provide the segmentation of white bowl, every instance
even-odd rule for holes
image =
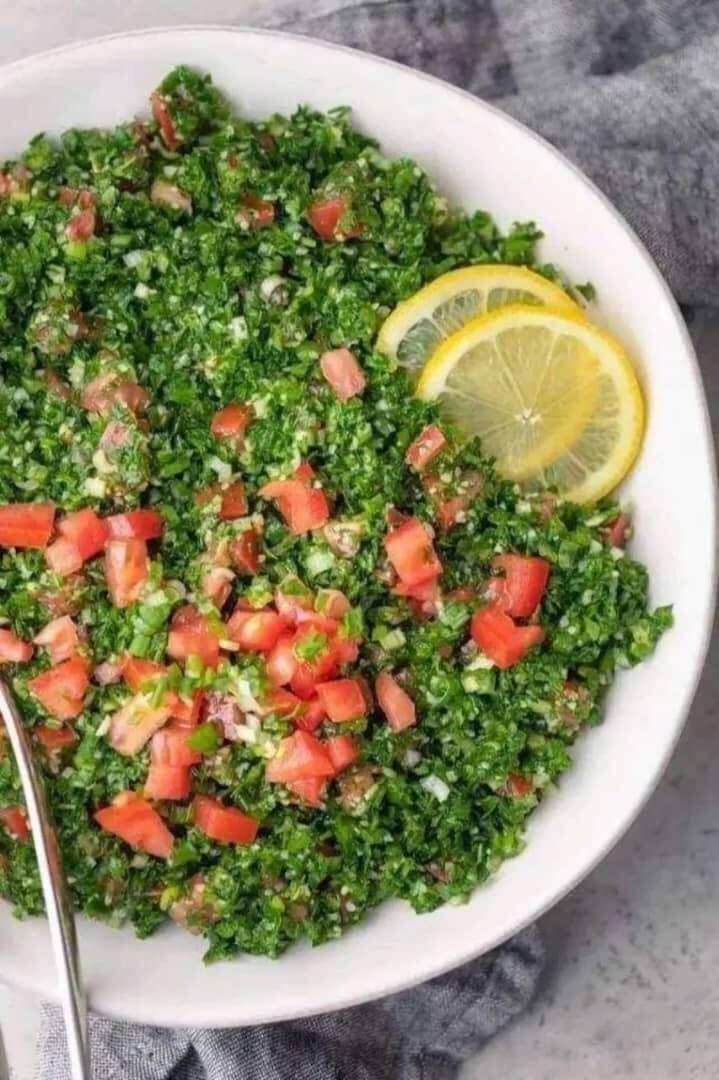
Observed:
[[[714,607],[715,485],[712,442],[699,372],[688,335],[671,295],[646,251],[610,204],[574,167],[530,131],[478,100],[439,81],[367,55],[302,38],[254,31],[201,27],[142,32],[93,41],[22,61],[0,70],[0,159],[18,152],[39,129],[56,134],[71,126],[112,125],[146,109],[147,95],[165,73],[180,61],[209,72],[242,112],[255,117],[309,103],[319,108],[348,103],[358,125],[379,138],[387,154],[415,157],[452,199],[470,208],[486,208],[504,225],[534,218],[546,232],[542,253],[578,281],[592,279],[599,293],[598,318],[625,341],[641,367],[649,404],[649,424],[643,452],[624,493],[636,508],[637,536],[631,550],[651,568],[652,602],[675,604],[676,627],[663,639],[653,659],[617,679],[602,727],[583,736],[576,748],[576,765],[531,820],[527,848],[464,906],[448,906],[422,917],[400,902],[385,905],[339,941],[315,949],[298,945],[277,961],[252,957],[207,968],[201,962],[203,943],[172,927],[141,943],[132,934],[81,919],[80,932],[84,969],[93,1008],[110,1016],[159,1025],[228,1026],[280,1020],[354,1004],[415,984],[491,949],[547,909],[577,884],[618,841],[654,788],[682,728],[701,671]],[[15,922],[4,905],[0,909],[0,978],[52,998],[56,979],[43,920]]]

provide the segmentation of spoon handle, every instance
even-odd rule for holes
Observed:
[[[72,910],[70,905],[56,836],[50,817],[43,782],[34,762],[28,736],[11,693],[4,681],[0,678],[0,710],[14,754],[23,790],[35,848],[57,971],[73,1080],[91,1080],[88,1043],[86,1006],[80,971],[79,953]]]

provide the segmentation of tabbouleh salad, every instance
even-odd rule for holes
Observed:
[[[378,328],[396,304],[445,271],[474,263],[535,265],[536,227],[524,223],[502,234],[489,216],[450,208],[415,162],[386,159],[340,108],[323,114],[305,108],[258,123],[236,118],[208,79],[181,67],[170,73],[152,98],[153,119],[102,131],[68,131],[57,144],[41,135],[0,173],[0,657],[41,760],[75,906],[87,914],[149,934],[170,917],[207,938],[209,960],[247,952],[276,956],[298,937],[318,943],[337,936],[388,897],[405,898],[419,913],[465,898],[523,845],[524,821],[569,765],[577,732],[600,721],[602,698],[616,671],[645,659],[671,621],[670,609],[648,610],[648,572],[622,550],[629,523],[614,502],[587,507],[525,492],[498,477],[475,439],[466,440],[428,404],[415,400],[407,374],[374,348]],[[42,895],[15,765],[0,730],[0,891],[22,916],[42,911]]]

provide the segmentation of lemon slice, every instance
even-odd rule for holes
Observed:
[[[582,314],[522,305],[511,305],[471,321],[441,344],[424,367],[415,392],[423,400],[440,400],[445,413],[467,432],[481,437],[484,452],[496,458],[499,473],[532,489],[555,485],[564,497],[581,502],[595,501],[613,489],[629,471],[640,448],[644,425],[644,405],[641,390],[631,362],[622,346],[606,333],[589,323]]]
[[[579,315],[583,312],[562,288],[527,268],[510,265],[478,265],[455,270],[441,276],[397,306],[382,326],[377,341],[378,349],[396,360],[416,377],[426,361],[443,340],[466,324],[470,319],[512,303],[544,305]]]

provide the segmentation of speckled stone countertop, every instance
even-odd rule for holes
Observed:
[[[716,729],[719,716],[719,634],[715,633],[711,653],[685,735],[657,792],[624,840],[588,879],[542,920],[550,959],[535,1003],[523,1016],[493,1040],[463,1071],[463,1080],[707,1080],[719,1078],[719,933],[719,785],[716,778]],[[50,6],[37,0],[16,0],[0,17],[0,64],[68,41],[134,28],[186,22],[240,23],[255,0],[154,0],[62,0]],[[0,1022],[13,1080],[32,1080],[36,1003],[31,998],[0,989]],[[719,315],[697,310],[690,315],[690,326],[700,357],[716,435],[719,430]],[[0,1080],[7,1075],[0,1048]]]

